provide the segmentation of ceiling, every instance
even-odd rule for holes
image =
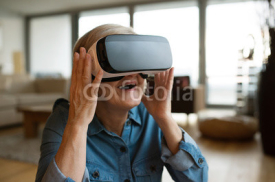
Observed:
[[[0,0],[0,16],[6,14],[21,15],[25,16],[30,15],[38,15],[58,13],[62,12],[75,11],[84,10],[107,6],[123,5],[125,4],[151,2],[160,2],[183,1],[191,1],[195,2],[200,1],[205,1],[203,0]],[[208,4],[227,3],[237,2],[244,1],[253,1],[251,0],[208,0]],[[259,1],[266,1],[268,0],[257,0]]]
[[[4,12],[15,13],[21,15],[33,15],[50,13],[54,13],[68,11],[72,11],[82,9],[87,9],[95,7],[106,6],[116,5],[126,3],[143,2],[147,2],[162,1],[160,0],[0,0],[0,11]]]

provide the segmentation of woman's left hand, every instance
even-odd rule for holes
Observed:
[[[171,92],[173,84],[173,82],[174,74],[173,76],[174,68],[170,68],[172,69],[155,74],[154,83],[155,81],[154,94],[148,97],[148,96],[143,95],[142,100],[142,101],[150,114],[151,114],[156,121],[157,122],[164,120],[166,120],[172,118],[171,113]]]
[[[175,121],[173,120],[171,112],[171,93],[173,84],[174,76],[173,74],[174,68],[172,68],[168,70],[157,74],[155,74],[155,85],[154,94],[149,97],[148,97],[144,95],[143,94],[142,101],[150,114],[152,115],[154,119],[157,123],[162,131],[166,140],[168,147],[172,153],[172,154],[176,154],[178,152],[179,148],[179,144],[182,139],[182,132]]]

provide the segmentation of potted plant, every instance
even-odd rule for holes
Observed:
[[[268,0],[269,8],[269,15],[266,19],[266,23],[268,27],[269,32],[270,46],[270,54],[265,62],[264,60],[262,71],[260,72],[258,90],[258,108],[259,124],[261,135],[262,144],[264,152],[269,155],[275,156],[275,140],[274,142],[275,136],[275,29],[274,25],[275,21],[274,17],[274,8],[272,4],[271,0]]]

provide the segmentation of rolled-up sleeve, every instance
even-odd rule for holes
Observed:
[[[43,177],[42,182],[53,182],[51,181],[60,182],[73,182],[75,181],[70,178],[65,176],[60,170],[57,165],[55,161],[55,159],[53,159],[49,165],[46,172]],[[82,182],[89,182],[89,176],[88,169],[86,168],[84,173]]]
[[[64,182],[70,182],[74,181],[70,178],[67,178],[60,170],[57,165],[55,161],[55,156],[58,150],[62,140],[62,136],[68,119],[68,109],[67,103],[64,99],[60,99],[55,102],[55,105],[52,113],[49,117],[43,132],[42,140],[40,149],[41,153],[35,182]],[[86,167],[83,177],[83,181],[89,181],[89,173]]]
[[[188,181],[202,182],[206,182],[208,179],[208,166],[206,160],[202,154],[199,148],[195,142],[190,136],[190,135],[181,128],[183,137],[183,139],[180,143],[178,152],[177,153],[173,155],[169,149],[165,140],[163,136],[162,139],[161,145],[162,149],[162,153],[161,158],[170,174],[172,178],[176,181]]]

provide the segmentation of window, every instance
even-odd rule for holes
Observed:
[[[254,2],[241,2],[237,3],[232,3],[208,5],[206,13],[207,14],[206,19],[206,72],[208,93],[207,102],[209,104],[224,105],[235,105],[237,100],[237,67],[239,56],[239,52],[242,48],[244,41],[250,33],[252,34],[258,44],[262,44],[261,39],[260,25],[259,24]],[[262,60],[254,60],[261,63]]]
[[[30,70],[32,74],[60,74],[65,77],[69,77],[71,74],[72,45],[71,44],[71,20],[69,15],[60,15],[58,16],[54,16],[38,18],[32,18],[30,22]]]
[[[118,24],[120,25],[129,27],[130,25],[130,18],[127,7],[122,7],[120,8],[109,9],[99,10],[87,11],[80,13],[79,24],[79,37],[83,36],[85,33],[98,26],[104,24]]]
[[[134,20],[134,30],[139,34],[158,35],[163,36],[167,38],[170,44],[172,52],[173,60],[173,65],[175,68],[175,75],[181,76],[186,75],[190,75],[192,85],[196,85],[198,81],[199,42],[198,15],[198,8],[195,3],[179,2],[173,3],[165,3],[149,5],[141,5],[135,7]]]

